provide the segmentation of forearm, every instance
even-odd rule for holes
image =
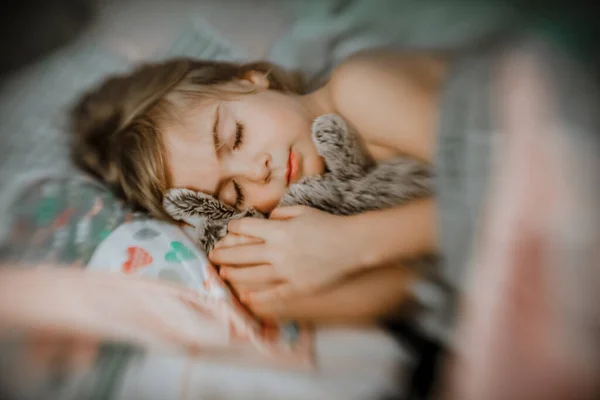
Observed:
[[[436,239],[435,198],[424,198],[390,209],[380,210],[352,216],[347,219],[345,233],[349,237],[356,253],[356,265],[350,267],[353,269],[368,269],[394,263],[420,255],[435,252],[437,248]]]
[[[414,270],[405,267],[391,266],[367,271],[350,277],[334,286],[313,294],[287,300],[278,301],[277,304],[258,305],[252,310],[261,317],[324,324],[371,324],[397,307],[409,296],[409,288],[416,276]]]

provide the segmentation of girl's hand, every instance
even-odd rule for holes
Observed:
[[[360,243],[353,243],[346,227],[346,217],[335,216],[315,209],[303,206],[293,206],[274,210],[270,220],[248,218],[231,221],[228,230],[235,235],[256,238],[250,243],[239,244],[243,239],[225,238],[223,244],[218,244],[209,255],[210,260],[221,267],[221,275],[234,285],[264,288],[241,295],[242,300],[247,302],[266,301],[276,298],[283,298],[314,291],[341,278],[359,267]],[[228,241],[236,244],[227,247]]]
[[[225,247],[229,247],[248,244],[254,244],[263,243],[262,239],[257,238],[248,236],[239,235],[235,233],[229,232],[226,236],[216,243],[213,249]]]
[[[252,291],[262,290],[273,287],[275,284],[282,283],[278,281],[267,283],[255,279],[245,280],[228,280],[235,294],[239,297],[241,293],[244,293]],[[215,244],[214,249],[219,248],[236,246],[248,244],[255,244],[262,243],[264,242],[260,239],[247,236],[239,235],[230,232],[225,237]],[[221,269],[230,267],[221,265]]]

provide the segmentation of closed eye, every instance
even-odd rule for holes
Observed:
[[[236,195],[235,207],[240,207],[244,202],[245,198],[242,190],[240,186],[234,181],[233,180],[233,184]]]
[[[244,136],[244,125],[238,122],[236,122],[236,130],[235,139],[233,147],[234,150],[238,150],[241,145],[243,144]]]

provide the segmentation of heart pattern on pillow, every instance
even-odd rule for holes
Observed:
[[[190,249],[181,242],[179,241],[172,241],[170,244],[170,250],[165,255],[165,261],[172,262],[181,263],[185,261],[196,259],[197,255]]]
[[[134,246],[129,246],[126,251],[127,255],[127,259],[122,265],[122,272],[127,273],[132,273],[144,267],[148,266],[153,263],[153,258],[147,251],[140,247]]]

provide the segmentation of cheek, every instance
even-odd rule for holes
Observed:
[[[309,156],[312,156],[307,159],[305,169],[306,167],[306,175],[322,175],[325,171],[325,163],[323,159],[322,159],[314,148],[314,153]]]
[[[185,146],[173,147],[169,148],[169,159],[168,157],[169,172],[171,175],[173,187],[186,187],[194,190],[211,192],[215,189],[216,183],[216,178],[220,172],[214,154],[211,148],[201,143],[189,142]]]
[[[268,115],[266,115],[261,124],[263,131],[263,137],[266,142],[274,142],[278,143],[288,141],[295,138],[297,135],[297,130],[295,120],[296,119],[288,117],[285,113],[279,113],[274,110]]]
[[[283,188],[275,187],[275,185],[269,185],[269,187],[260,187],[254,186],[248,188],[247,193],[249,200],[249,205],[263,213],[269,213],[277,206],[283,194]]]

